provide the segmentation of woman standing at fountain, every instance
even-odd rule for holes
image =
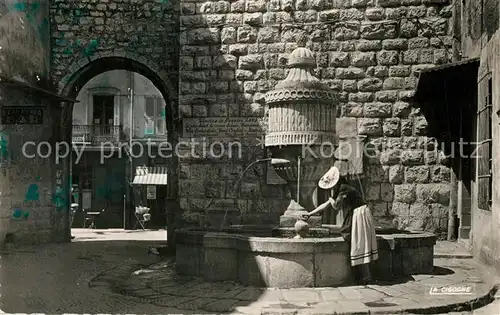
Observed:
[[[365,284],[372,280],[372,274],[373,264],[378,258],[378,250],[374,224],[370,209],[356,188],[347,184],[339,183],[339,171],[336,167],[332,167],[320,180],[319,185],[321,189],[328,189],[337,190],[336,198],[331,197],[325,202],[312,211],[305,215],[305,219],[330,207],[336,212],[343,210],[345,218],[341,228],[341,234],[346,241],[349,242],[351,265],[353,269],[356,281],[361,284]],[[338,182],[339,186],[335,187]]]

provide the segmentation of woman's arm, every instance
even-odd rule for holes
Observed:
[[[307,214],[309,216],[311,216],[326,209],[329,205],[333,208],[334,202],[334,200],[330,197],[327,201],[320,205],[315,209]]]

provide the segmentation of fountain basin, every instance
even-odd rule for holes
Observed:
[[[338,230],[337,226],[324,226],[334,234],[331,236],[297,239],[263,236],[262,235],[272,235],[274,229],[267,227],[250,227],[240,226],[223,232],[206,229],[183,229],[176,232],[176,266],[178,274],[201,277],[207,281],[236,281],[246,285],[284,288],[340,286],[353,284],[349,257],[348,244],[340,237],[334,235]],[[433,268],[433,247],[435,243],[435,235],[427,233],[406,232],[398,234],[386,234],[377,236],[379,248],[378,275],[381,279],[386,279],[401,276],[431,272]],[[261,236],[251,236],[257,231]]]

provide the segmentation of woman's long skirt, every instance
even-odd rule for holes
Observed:
[[[367,205],[363,205],[348,213],[344,221],[341,232],[345,240],[349,242],[350,246],[350,258],[351,264],[354,268],[357,282],[364,282],[372,280],[372,263],[378,259],[378,250],[375,229],[370,209]]]

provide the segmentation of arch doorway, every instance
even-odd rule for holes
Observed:
[[[70,134],[74,150],[71,164],[68,171],[73,189],[77,192],[80,215],[76,214],[72,227],[83,226],[85,211],[96,212],[106,209],[107,214],[96,223],[98,228],[141,228],[134,213],[137,206],[149,206],[154,208],[148,228],[167,228],[169,240],[173,240],[174,216],[179,206],[177,200],[177,157],[172,153],[158,153],[158,144],[168,142],[173,148],[177,142],[175,95],[169,83],[151,68],[137,61],[122,57],[107,57],[94,60],[79,68],[59,84],[61,94],[80,100],[73,107],[69,104],[63,108],[63,115],[67,124],[66,132]],[[146,188],[133,185],[137,167],[152,169],[161,169],[160,173],[167,173],[162,184],[156,187],[154,197],[147,193],[148,198],[138,198],[146,195],[141,192]]]

